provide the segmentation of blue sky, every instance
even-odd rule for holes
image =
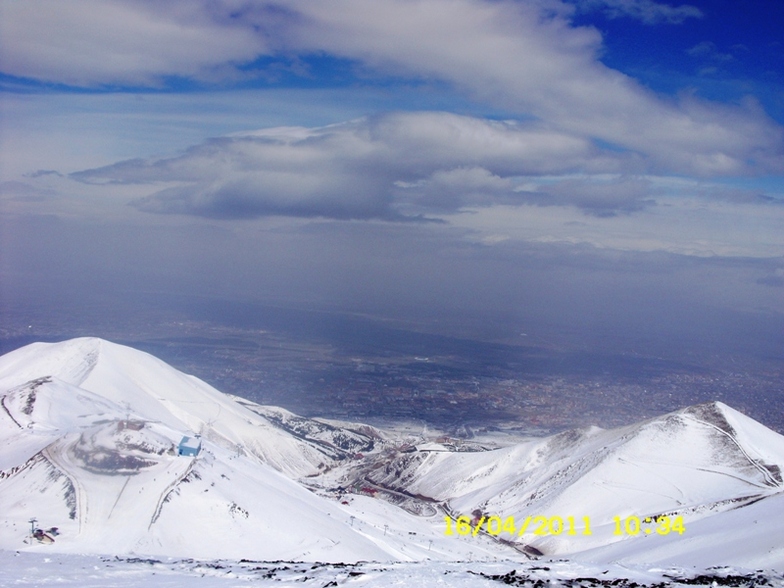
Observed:
[[[339,0],[332,2],[219,0],[14,2],[0,1],[0,163],[0,201],[3,231],[0,264],[8,310],[45,282],[74,298],[96,291],[190,293],[362,312],[462,332],[461,316],[499,325],[492,336],[505,337],[533,322],[581,324],[586,342],[599,330],[628,333],[655,326],[662,338],[684,330],[682,314],[698,332],[729,332],[737,314],[783,320],[784,304],[784,46],[779,39],[784,9],[776,2],[613,0]],[[708,308],[705,315],[685,309]]]
[[[607,65],[637,78],[656,91],[671,94],[690,88],[706,99],[722,101],[740,100],[746,94],[754,95],[765,107],[767,112],[780,123],[784,120],[784,55],[779,27],[784,20],[784,7],[780,3],[755,1],[740,3],[721,0],[711,0],[691,3],[703,16],[688,19],[678,26],[652,26],[627,18],[606,19],[594,12],[586,15],[585,23],[595,25],[602,31],[606,50],[602,59]]]

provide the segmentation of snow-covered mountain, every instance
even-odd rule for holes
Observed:
[[[650,547],[653,539],[662,542],[652,521],[663,515],[681,518],[688,531],[671,534],[679,545],[694,535],[692,523],[765,501],[765,505],[783,505],[784,438],[720,402],[693,407],[624,428],[609,430],[594,428],[576,430],[490,452],[476,453],[425,451],[398,455],[380,467],[367,470],[367,479],[381,486],[400,490],[442,502],[453,514],[480,512],[479,516],[514,516],[518,528],[529,515],[533,522],[522,536],[500,535],[549,555],[571,554],[631,538],[626,526],[626,517],[637,517],[642,525],[638,534],[635,520],[630,521],[632,531]],[[563,518],[564,532],[536,535],[536,516]],[[784,534],[773,525],[767,531],[784,550]],[[737,530],[728,539],[730,543],[745,530]],[[591,534],[585,534],[587,516]]]
[[[386,503],[358,496],[352,511],[336,500],[317,495],[292,479],[315,474],[339,463],[355,446],[367,450],[378,440],[370,427],[352,431],[297,418],[286,411],[239,403],[197,379],[181,373],[148,354],[91,337],[54,344],[34,344],[0,357],[0,512],[0,548],[19,549],[30,530],[29,518],[36,517],[41,528],[58,527],[56,549],[86,553],[135,553],[206,557],[233,557],[335,561],[420,559],[426,551],[447,558],[459,558],[472,548],[446,539],[437,529]],[[180,439],[201,433],[202,449],[197,457],[177,456]]]
[[[784,568],[784,529],[777,518],[784,506],[784,438],[722,403],[703,404],[617,430],[589,428],[497,448],[431,439],[407,439],[369,426],[305,419],[277,407],[265,407],[222,393],[142,352],[95,338],[81,338],[54,344],[32,344],[0,358],[0,549],[46,549],[67,552],[271,560],[354,561],[452,560],[498,558],[524,559],[533,554],[574,558],[589,562],[654,562],[702,566],[727,564]],[[52,545],[29,540],[32,517],[39,528],[59,527]],[[198,456],[178,455],[178,445],[185,435],[201,442]],[[453,520],[462,514],[474,518],[470,532],[461,535]],[[663,515],[681,522],[676,532],[658,533]]]
[[[22,427],[34,423],[37,430],[58,424],[68,426],[75,423],[68,418],[53,421],[50,413],[63,411],[61,404],[71,405],[72,398],[79,398],[80,412],[96,401],[100,412],[125,415],[159,423],[174,430],[199,434],[219,446],[253,455],[290,477],[312,475],[333,464],[347,452],[336,445],[308,442],[282,430],[278,424],[271,423],[260,407],[255,413],[247,408],[253,403],[240,403],[198,379],[180,372],[149,354],[94,338],[79,338],[55,344],[32,344],[0,358],[0,385],[3,389],[14,388],[5,404],[8,413],[20,417]],[[373,439],[366,433],[345,432],[347,449],[372,447]],[[21,409],[14,413],[12,409],[20,403],[29,403],[30,415]],[[271,420],[280,421],[286,411],[269,412]]]

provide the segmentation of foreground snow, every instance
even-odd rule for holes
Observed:
[[[683,567],[632,567],[617,565],[590,565],[564,561],[520,562],[434,562],[334,564],[291,562],[266,562],[214,560],[126,558],[14,552],[0,551],[0,588],[36,586],[77,586],[81,588],[104,588],[112,586],[162,588],[186,586],[201,588],[223,588],[247,586],[289,586],[320,587],[334,586],[427,588],[442,586],[453,588],[489,588],[507,585],[549,588],[564,587],[599,587],[630,588],[694,586],[757,586],[784,587],[784,577],[778,572],[725,567],[701,571]]]

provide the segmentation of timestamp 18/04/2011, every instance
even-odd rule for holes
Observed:
[[[446,524],[445,535],[470,535],[475,536],[484,528],[484,532],[493,536],[504,534],[521,537],[527,533],[537,536],[554,535],[592,535],[590,516],[577,517],[571,516],[564,517],[556,516],[527,516],[519,527],[512,516],[502,518],[496,515],[476,517],[472,518],[466,515],[461,515],[454,520],[448,516],[443,517]],[[626,535],[635,536],[641,534],[648,535],[652,534],[665,535],[672,533],[682,534],[686,530],[681,516],[671,517],[664,515],[642,518],[632,515],[627,517],[613,516],[614,535]]]

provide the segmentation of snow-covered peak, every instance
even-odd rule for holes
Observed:
[[[36,413],[29,426],[56,428],[63,425],[56,411],[49,411],[44,406],[35,407],[38,397],[40,403],[49,402],[48,397],[55,395],[67,406],[89,396],[96,407],[91,413],[100,412],[97,407],[109,404],[119,414],[161,423],[184,434],[200,434],[229,451],[240,451],[291,476],[313,475],[331,464],[335,456],[323,451],[319,443],[309,443],[283,429],[260,410],[250,410],[254,403],[239,403],[196,377],[184,374],[148,353],[97,338],[79,338],[56,343],[35,343],[16,350],[0,358],[0,390],[21,390],[16,395],[24,395],[30,412],[26,419]],[[45,382],[42,395],[36,391],[38,382]],[[56,393],[68,389],[70,394]]]
[[[41,548],[30,536],[29,519],[36,518],[41,529],[57,527],[59,535],[44,534],[48,549],[85,553],[176,555],[186,557],[220,557],[334,561],[423,559],[429,556],[459,560],[473,549],[447,540],[438,529],[388,504],[357,497],[355,512],[335,498],[320,497],[294,480],[334,466],[347,451],[332,443],[373,443],[371,437],[245,402],[241,404],[194,377],[182,373],[146,353],[93,337],[50,344],[33,344],[0,358],[0,448],[0,549]],[[183,445],[181,439],[200,433],[200,443]],[[423,533],[413,545],[411,538]]]
[[[34,343],[13,351],[0,357],[0,383],[6,387],[22,384],[27,381],[46,376],[53,376],[72,385],[79,386],[95,367],[104,344],[113,345],[101,339],[90,337],[72,339],[57,343]]]
[[[326,561],[448,559],[479,557],[524,558],[523,552],[591,559],[716,564],[784,565],[784,532],[774,516],[784,497],[784,438],[721,402],[702,404],[617,429],[584,428],[491,450],[478,446],[457,447],[429,439],[402,443],[392,434],[362,425],[314,420],[224,394],[148,354],[94,337],[49,344],[36,343],[0,357],[0,448],[0,548],[18,549],[28,535],[30,517],[61,529],[55,548],[79,552]],[[589,520],[593,533],[526,533],[500,537],[484,530],[467,536],[444,533],[445,518],[477,513],[499,519]],[[682,518],[689,536],[614,532],[622,519],[655,520],[664,515]],[[730,548],[743,525],[744,550]],[[182,445],[181,439],[198,435],[200,442]]]

